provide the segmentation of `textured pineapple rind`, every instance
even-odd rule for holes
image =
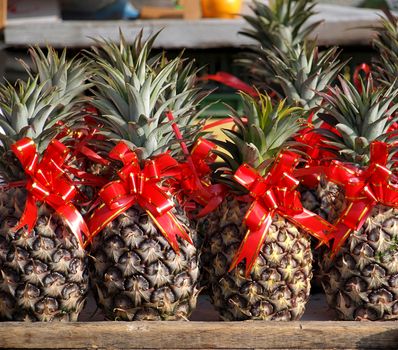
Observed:
[[[309,237],[279,215],[275,215],[266,239],[249,277],[245,277],[245,265],[241,262],[236,269],[228,272],[231,263],[247,230],[242,221],[250,204],[236,200],[233,196],[227,198],[217,210],[218,220],[213,222],[208,228],[207,241],[203,255],[202,262],[208,273],[210,299],[223,320],[287,320],[297,320],[303,315],[310,292],[310,282],[312,275],[312,256]]]
[[[376,205],[360,230],[352,233],[333,259],[331,259],[329,250],[319,255],[319,264],[321,272],[322,283],[324,288],[329,306],[336,311],[338,318],[344,320],[398,320],[398,209],[381,205]],[[328,217],[332,222],[342,211],[346,205],[343,191],[332,183],[318,187],[319,197],[323,199],[322,204],[324,211],[328,213]]]
[[[107,318],[113,320],[187,320],[196,306],[197,297],[199,292],[198,284],[199,279],[198,252],[195,246],[183,240],[179,240],[180,253],[176,254],[147,213],[139,205],[135,205],[114,220],[101,232],[94,239],[90,249],[91,260],[90,269],[91,282],[98,306],[103,310]],[[174,213],[179,221],[186,229],[193,241],[196,242],[196,231],[190,227],[190,223],[181,209],[177,207]]]
[[[26,195],[25,189],[13,188],[6,191],[0,192],[0,321],[76,321],[84,306],[89,285],[87,259],[84,249],[80,247],[77,240],[51,208],[44,204],[38,206],[38,220],[32,232],[27,232],[21,229],[13,233],[13,228],[20,218],[25,205]]]

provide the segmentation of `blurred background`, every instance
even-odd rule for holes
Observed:
[[[246,25],[241,14],[250,14],[250,0],[74,0],[0,0],[0,24],[2,31],[0,46],[0,70],[2,78],[13,81],[21,77],[24,71],[17,59],[23,59],[29,63],[27,52],[30,45],[44,46],[51,45],[59,49],[67,48],[70,56],[93,44],[90,38],[100,36],[111,39],[117,39],[120,28],[129,41],[143,29],[145,36],[162,30],[157,41],[157,52],[166,49],[169,56],[176,56],[184,49],[186,58],[196,61],[198,67],[203,67],[202,74],[223,71],[231,73],[245,80],[244,76],[234,62],[242,46],[251,43],[238,32]],[[319,0],[316,9],[318,13],[313,20],[324,20],[315,33],[318,43],[323,46],[338,45],[343,49],[343,57],[353,57],[346,68],[347,73],[360,63],[370,61],[373,54],[371,42],[376,27],[383,10],[398,10],[398,0]],[[211,83],[209,89],[217,88],[217,94],[212,94],[211,99],[227,102],[239,110],[238,99],[233,90]],[[222,103],[218,103],[208,113],[214,116],[224,116],[226,112]]]

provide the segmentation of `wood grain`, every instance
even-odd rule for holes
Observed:
[[[2,29],[6,26],[7,16],[7,0],[0,0],[0,29]]]
[[[246,322],[98,322],[76,323],[12,323],[8,322],[0,323],[0,348],[48,349],[52,348],[57,349],[63,348],[74,349],[88,348],[123,349],[258,349],[329,349],[398,349],[398,322],[348,322],[326,321],[290,322],[282,323],[274,322],[248,321]]]

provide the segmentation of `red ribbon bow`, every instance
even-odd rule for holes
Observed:
[[[246,275],[248,276],[255,262],[275,214],[281,215],[293,223],[311,234],[324,243],[328,243],[328,238],[325,234],[333,228],[330,224],[317,215],[303,208],[299,198],[299,194],[295,189],[300,182],[291,176],[299,159],[298,155],[290,151],[286,151],[279,155],[272,168],[266,177],[262,177],[257,171],[246,164],[239,167],[234,176],[235,180],[250,191],[250,196],[254,198],[254,201],[246,214],[244,221],[248,229],[244,239],[230,267],[230,271],[236,267],[243,259],[246,259]]]
[[[338,220],[335,226],[335,230],[333,234],[334,242],[332,249],[332,254],[335,255],[339,249],[344,243],[352,231],[357,231],[361,228],[370,214],[374,206],[379,203],[391,207],[398,207],[398,185],[391,182],[396,180],[391,171],[386,168],[388,157],[388,145],[383,142],[376,141],[371,143],[370,148],[370,164],[367,169],[363,170],[353,166],[350,166],[338,161],[333,161],[328,169],[326,169],[326,177],[331,181],[343,187],[345,191],[345,195],[348,200],[348,205]]]
[[[57,140],[52,140],[44,153],[41,161],[39,161],[39,157],[33,140],[29,138],[23,138],[12,145],[11,149],[17,157],[22,165],[24,170],[28,177],[26,188],[28,195],[24,211],[19,222],[14,229],[16,231],[23,227],[27,226],[29,232],[33,229],[36,223],[38,214],[36,203],[38,201],[44,202],[53,208],[56,212],[68,225],[72,232],[77,238],[80,244],[83,245],[82,232],[88,237],[89,233],[87,226],[80,213],[77,209],[71,202],[76,194],[76,190],[71,181],[65,174],[63,167],[65,161],[69,153],[67,147]]]
[[[110,153],[111,158],[122,161],[124,167],[117,172],[120,179],[107,184],[99,191],[99,195],[103,202],[93,213],[90,217],[88,223],[91,232],[91,236],[90,240],[104,228],[111,221],[137,203],[144,208],[173,248],[177,253],[179,250],[177,236],[191,243],[191,239],[172,212],[174,204],[165,191],[157,184],[166,177],[174,176],[179,172],[178,162],[166,153],[160,155],[151,160],[146,161],[143,169],[141,169],[138,158],[135,152],[131,151],[125,143],[119,142]]]

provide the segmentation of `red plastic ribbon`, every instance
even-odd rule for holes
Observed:
[[[68,136],[66,144],[72,152],[73,159],[75,164],[79,164],[80,168],[87,168],[88,164],[88,161],[98,164],[109,166],[110,162],[89,147],[89,142],[93,140],[98,141],[104,140],[104,136],[99,134],[100,126],[97,120],[92,116],[97,114],[97,110],[93,107],[88,106],[83,110],[87,113],[84,118],[85,125],[76,129],[71,129],[60,120],[57,124],[61,127],[61,131],[55,138],[59,140],[67,136]],[[107,178],[93,174],[69,165],[65,163],[64,169],[76,179],[78,179],[72,182],[76,185],[84,185],[94,187],[97,189],[100,188],[110,181]],[[80,207],[82,203],[88,200],[83,192],[78,189],[77,201]]]
[[[245,216],[244,221],[248,229],[244,239],[231,265],[230,270],[234,269],[242,260],[246,259],[246,275],[249,275],[265,239],[273,218],[277,213],[299,227],[307,231],[323,243],[327,244],[329,239],[326,235],[334,227],[317,215],[303,208],[296,187],[300,182],[291,176],[299,159],[298,155],[290,151],[285,151],[278,156],[271,170],[264,178],[257,171],[246,164],[239,167],[234,176],[234,179],[250,191],[250,196],[255,199]]]
[[[354,84],[357,89],[359,93],[362,93],[362,85],[360,75],[361,72],[363,72],[365,76],[365,79],[369,79],[368,78],[371,73],[371,69],[369,65],[365,63],[361,63],[363,64],[358,65],[355,70],[353,76],[353,80]]]
[[[315,128],[311,121],[313,117],[313,113],[309,116],[307,127],[303,128],[295,139],[303,145],[303,150],[308,158],[304,168],[299,168],[294,171],[294,176],[300,179],[300,180],[307,188],[314,188],[318,185],[321,174],[323,170],[323,166],[327,166],[335,156],[333,153],[322,148],[324,146],[323,142],[325,137],[314,131]],[[336,133],[338,133],[336,129],[326,123],[322,123],[319,127],[319,129],[324,129]]]
[[[253,97],[257,98],[259,94],[258,91],[251,86],[241,80],[235,76],[231,74],[224,72],[220,71],[215,74],[209,74],[204,76],[199,79],[204,80],[210,80],[218,82],[237,90],[241,91]]]
[[[19,160],[28,178],[26,185],[26,189],[28,193],[27,199],[24,211],[19,222],[14,229],[16,231],[26,226],[29,232],[34,228],[37,220],[38,212],[36,202],[39,201],[44,202],[53,208],[56,212],[68,225],[72,232],[77,238],[80,244],[83,245],[82,231],[87,237],[89,233],[87,226],[80,213],[71,202],[76,194],[76,190],[71,181],[65,174],[63,168],[64,163],[69,153],[67,147],[57,140],[51,141],[43,155],[42,159],[40,160],[33,140],[29,138],[24,138],[11,145],[12,150]]]
[[[181,147],[186,158],[186,162],[180,163],[180,167],[181,171],[177,187],[181,186],[183,193],[183,199],[180,201],[186,210],[195,210],[198,202],[203,207],[197,215],[197,217],[202,217],[215,210],[218,205],[223,201],[225,191],[223,186],[218,184],[212,185],[209,179],[211,171],[209,164],[215,161],[217,156],[213,153],[217,146],[212,142],[203,138],[199,138],[190,151],[184,141],[178,125],[174,121],[175,119],[172,112],[169,111],[165,113],[167,117],[172,123],[172,127],[175,134],[180,143]]]
[[[64,122],[60,121],[57,122],[58,126],[60,126],[61,130],[55,138],[59,140],[67,136],[69,136],[72,140],[71,145],[70,145],[73,151],[73,155],[76,156],[80,154],[86,158],[96,163],[104,165],[109,165],[109,161],[101,156],[96,152],[91,149],[88,145],[90,140],[102,141],[105,139],[104,135],[98,134],[101,127],[96,119],[91,115],[95,115],[98,113],[96,109],[90,106],[86,106],[87,107],[83,110],[87,113],[84,117],[85,124],[81,127],[76,129],[72,129],[67,126]]]
[[[328,179],[344,188],[348,204],[336,224],[336,228],[333,234],[334,242],[332,249],[332,253],[334,256],[352,232],[360,230],[376,204],[380,204],[391,207],[398,208],[398,187],[395,176],[386,167],[388,156],[388,146],[385,142],[373,141],[370,146],[370,164],[367,169],[363,170],[353,166],[347,165],[338,161],[333,161],[325,172]]]
[[[181,170],[181,176],[180,183],[184,193],[188,198],[184,203],[198,203],[203,207],[197,215],[197,217],[203,217],[216,209],[223,201],[225,194],[225,187],[219,184],[212,184],[209,179],[211,171],[209,164],[215,161],[217,156],[213,153],[217,146],[212,142],[203,138],[200,138],[193,147],[190,154],[191,162],[188,162],[180,164]]]
[[[104,186],[99,192],[99,196],[103,202],[92,214],[88,220],[88,224],[91,234],[90,240],[104,228],[109,223],[136,203],[146,210],[148,214],[176,252],[180,251],[176,237],[180,237],[188,242],[192,243],[191,239],[172,212],[174,205],[173,201],[169,198],[169,194],[159,187],[159,182],[163,181],[166,177],[176,176],[179,172],[178,162],[166,153],[160,155],[151,160],[147,160],[142,170],[137,156],[135,152],[131,151],[125,143],[119,142],[110,153],[110,158],[122,161],[124,167],[118,171],[119,180],[111,182]]]

